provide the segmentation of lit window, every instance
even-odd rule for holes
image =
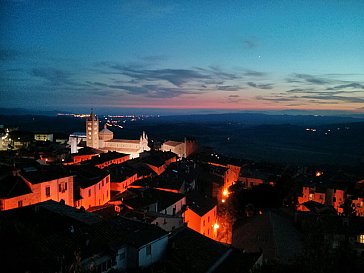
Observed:
[[[364,234],[360,235],[359,236],[359,243],[360,243],[364,244]]]

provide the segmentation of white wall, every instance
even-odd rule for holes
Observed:
[[[151,248],[151,252],[150,255],[147,255],[147,245],[139,249],[139,267],[147,267],[156,262],[162,259],[162,258],[165,254],[167,248],[168,240],[168,235],[165,235],[165,236],[156,241],[155,241],[150,244]]]
[[[115,268],[119,270],[125,270],[127,267],[127,248],[126,246],[124,247],[119,249],[116,256],[116,264]]]

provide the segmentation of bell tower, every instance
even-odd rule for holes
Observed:
[[[91,111],[91,113],[89,117],[86,120],[86,137],[87,135],[86,144],[89,148],[90,147],[97,149],[99,148],[99,121],[98,119],[93,112],[92,108]]]

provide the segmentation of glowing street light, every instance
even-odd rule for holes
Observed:
[[[227,197],[229,194],[228,190],[226,189],[224,189],[223,192],[223,196]]]
[[[220,227],[216,222],[213,226],[214,230],[215,231]]]

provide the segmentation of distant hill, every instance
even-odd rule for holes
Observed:
[[[195,115],[186,115],[164,116],[159,118],[159,121],[172,122],[193,122],[197,123],[206,122],[210,123],[215,122],[237,122],[247,126],[267,124],[280,124],[311,125],[318,125],[339,123],[352,122],[364,122],[364,117],[359,116],[354,118],[355,117],[343,116],[332,116],[310,115],[289,115],[285,114],[279,115],[270,114],[252,113],[228,113],[224,114],[217,114]]]
[[[114,127],[110,128],[114,133],[115,138],[126,138],[137,139],[144,130],[151,141],[162,142],[169,139],[182,141],[185,136],[197,138],[201,146],[208,146],[225,155],[254,160],[261,160],[299,164],[327,164],[353,166],[364,165],[364,119],[348,117],[291,115],[273,115],[246,113],[232,114],[193,115],[180,116],[154,117],[123,124],[123,129]],[[12,127],[18,127],[21,131],[42,132],[58,132],[68,134],[79,131],[85,131],[85,120],[68,116],[8,115],[0,115],[0,124]]]
[[[59,113],[63,113],[64,114],[69,113],[65,111],[51,110],[47,111],[43,110],[33,110],[22,108],[1,108],[0,106],[0,115],[13,115],[11,116],[17,115],[21,115],[19,116],[26,115],[34,115],[51,116],[55,116]]]

